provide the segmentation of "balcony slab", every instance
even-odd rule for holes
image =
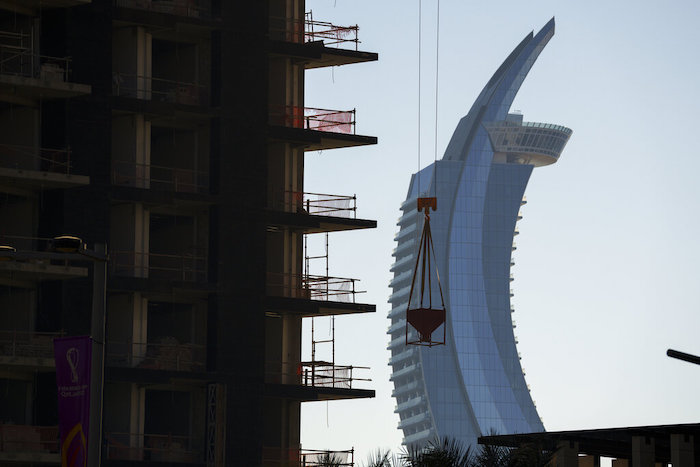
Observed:
[[[3,187],[14,189],[27,189],[32,191],[44,189],[64,188],[68,188],[80,186],[85,186],[90,184],[90,176],[67,174],[45,171],[10,168],[0,167],[0,192]]]
[[[68,98],[91,94],[91,86],[89,85],[57,80],[50,80],[7,74],[0,74],[0,100],[4,100],[12,102],[16,102],[17,97],[36,100],[41,98],[46,99],[59,99]]]

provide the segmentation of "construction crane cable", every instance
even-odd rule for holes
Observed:
[[[437,197],[436,189],[437,181],[437,167],[438,145],[438,109],[439,103],[438,99],[439,81],[439,55],[440,9],[440,0],[437,0],[436,36],[436,57],[435,80],[435,101],[434,144],[434,156],[435,174],[433,182],[434,188],[434,196]]]
[[[436,46],[434,148],[434,156],[433,171],[426,183],[433,184],[434,197],[424,197],[421,181],[421,118],[422,26],[422,0],[418,0],[418,124],[418,139],[418,168],[415,180],[417,184],[414,188],[413,193],[416,197],[418,211],[424,214],[423,227],[419,243],[406,309],[406,344],[433,346],[445,344],[446,328],[446,312],[435,252],[430,225],[430,210],[437,210],[437,180],[438,116],[439,107],[438,103],[439,67],[439,21],[440,11],[439,0],[437,1]],[[433,282],[430,275],[435,267],[436,283],[441,300],[440,307],[433,306],[432,297]],[[418,306],[412,309],[412,305],[419,267],[421,268],[420,286]],[[432,333],[437,330],[441,325],[443,330],[442,340],[432,338]],[[413,327],[418,333],[417,339],[409,338],[409,327]],[[428,299],[427,307],[424,301],[426,294]],[[425,194],[429,196],[430,186]]]
[[[418,159],[417,177],[418,187],[418,196],[420,196],[420,189],[421,187],[420,182],[421,160],[421,60],[422,56],[421,52],[422,38],[422,34],[421,30],[422,26],[422,13],[421,0],[418,0],[418,92],[417,119],[418,117],[417,126],[417,141],[418,149],[417,153]]]

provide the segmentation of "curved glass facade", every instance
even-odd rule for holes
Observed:
[[[522,116],[507,114],[515,95],[537,57],[554,33],[553,18],[539,33],[528,35],[505,60],[481,93],[469,112],[459,123],[442,159],[413,175],[406,200],[402,205],[393,272],[389,334],[395,398],[406,445],[422,445],[437,437],[452,437],[473,445],[480,434],[494,431],[501,434],[544,430],[530,396],[519,361],[511,316],[510,289],[513,239],[525,188],[534,167],[556,161],[572,131],[556,125],[522,122]],[[447,345],[432,347],[406,346],[405,313],[423,216],[416,211],[416,198],[429,195],[438,197],[438,210],[430,216],[436,256],[447,308]],[[506,128],[518,135],[540,135],[532,131],[546,130],[557,138],[533,137],[495,150],[486,128]]]

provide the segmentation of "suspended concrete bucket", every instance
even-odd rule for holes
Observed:
[[[418,198],[416,207],[426,215],[413,275],[406,314],[406,344],[427,346],[444,345],[446,334],[445,324],[446,320],[446,312],[435,255],[430,226],[430,209],[437,210],[437,198]],[[439,305],[432,302],[432,280],[433,264],[435,264],[434,271],[441,301]],[[412,306],[413,295],[420,268],[419,306]],[[442,340],[434,340],[432,335],[441,325],[443,329]],[[409,326],[413,327],[418,333],[418,339],[409,339]]]

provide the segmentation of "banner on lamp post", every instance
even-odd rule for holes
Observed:
[[[61,467],[85,467],[87,463],[87,454],[90,407],[90,389],[92,350],[92,342],[89,336],[54,338],[54,350],[58,398],[59,427],[61,444]]]

